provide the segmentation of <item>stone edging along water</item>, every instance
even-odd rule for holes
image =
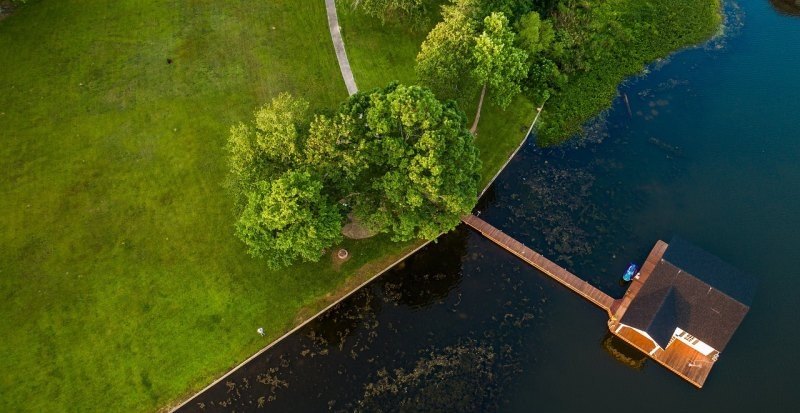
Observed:
[[[376,274],[354,288],[350,291],[298,325],[293,328],[280,337],[274,340],[257,352],[225,373],[224,375],[194,394],[179,405],[168,409],[170,412],[174,412],[184,406],[196,397],[212,387],[219,383],[237,370],[273,347],[302,328],[309,323],[328,311],[335,306],[371,282],[433,241],[429,240],[418,246]]]
[[[273,341],[251,356],[228,371],[223,375],[191,396],[178,405],[169,409],[170,412],[174,412],[184,406],[196,397],[222,381],[237,370],[273,347],[286,338],[290,336],[358,291],[406,259],[431,243],[434,239],[426,241],[363,282],[318,312]],[[518,146],[509,156],[508,158],[492,179],[487,184],[480,193],[479,198],[483,196],[497,178],[527,141],[528,138],[540,116],[543,106],[537,109],[537,113],[528,130]]]
[[[391,269],[435,240],[435,239],[426,241],[363,282],[318,312],[273,341],[257,352],[228,371],[220,377],[191,396],[175,407],[163,409],[172,413],[189,403],[196,397],[225,379],[234,372],[276,345],[325,313]],[[357,91],[344,48],[339,32],[334,0],[326,0],[326,8],[330,4],[333,8],[333,24],[331,18],[331,11],[328,7],[328,17],[332,39],[334,43],[342,74],[349,93],[353,94]],[[537,113],[528,130],[519,144],[480,193],[478,198],[482,197],[526,142],[541,114],[543,106],[537,109]],[[337,47],[337,40],[334,33],[334,22],[336,26],[336,32],[341,48]],[[349,74],[352,84],[352,90],[346,74],[345,69]],[[340,49],[344,56],[343,61],[339,56]],[[342,61],[346,63],[346,68],[342,65]]]

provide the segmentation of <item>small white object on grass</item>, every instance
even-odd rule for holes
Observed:
[[[259,327],[257,330],[257,331],[260,336],[264,336],[265,334],[263,327]]]

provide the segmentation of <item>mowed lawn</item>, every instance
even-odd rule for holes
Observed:
[[[330,108],[346,97],[328,32],[322,0],[229,1],[225,0],[100,1],[32,0],[0,25],[0,282],[0,411],[65,412],[154,411],[189,395],[296,324],[298,311],[316,308],[363,263],[401,248],[382,240],[346,244],[354,257],[339,271],[326,256],[317,265],[298,265],[285,271],[267,272],[263,262],[249,258],[231,230],[235,215],[226,188],[225,140],[231,123],[250,119],[255,108],[283,90],[308,99],[314,108]],[[256,328],[265,327],[268,337],[258,337]]]

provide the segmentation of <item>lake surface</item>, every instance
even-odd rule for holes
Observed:
[[[604,313],[480,236],[463,227],[441,238],[186,405],[181,411],[443,411],[564,412],[605,411],[638,412],[797,411],[800,407],[797,379],[800,368],[798,316],[800,309],[800,54],[800,19],[774,11],[767,0],[728,3],[726,33],[705,46],[681,52],[653,66],[647,75],[627,81],[619,90],[630,103],[618,98],[610,112],[593,122],[585,140],[552,149],[539,149],[532,140],[511,163],[477,207],[481,217],[618,298],[625,290],[618,280],[630,261],[642,262],[655,242],[678,234],[759,279],[760,285],[753,307],[701,391],[610,337]]]

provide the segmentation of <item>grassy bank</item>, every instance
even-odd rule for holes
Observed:
[[[386,238],[344,243],[353,258],[339,267],[327,258],[279,272],[266,272],[264,263],[246,256],[243,245],[232,236],[233,209],[224,185],[227,170],[223,148],[230,123],[249,118],[254,108],[284,90],[309,100],[316,109],[333,107],[346,96],[330,41],[322,0],[275,0],[243,3],[213,0],[186,2],[31,1],[0,24],[0,166],[4,172],[0,182],[0,295],[6,300],[0,311],[0,404],[10,411],[151,411],[188,395],[298,323],[301,319],[386,266],[413,245],[390,243]],[[383,25],[340,8],[345,39],[356,79],[362,90],[396,80],[413,82],[414,58],[428,28],[412,31],[400,25]],[[504,112],[489,105],[484,111],[478,137],[485,184],[517,145],[534,114],[534,104],[521,97]],[[550,113],[581,113],[570,118],[590,117],[602,104],[567,110],[582,88],[564,92],[560,104],[547,103]],[[665,43],[664,52],[697,40],[688,36]],[[666,10],[674,2],[652,3],[658,12]],[[619,80],[608,76],[605,90],[612,91]],[[254,332],[259,326],[268,332],[264,339]],[[692,5],[706,2],[685,0],[679,4]]]
[[[0,295],[4,300],[0,313],[0,403],[5,411],[64,412],[151,411],[200,387],[296,324],[298,311],[317,308],[363,265],[401,252],[389,242],[347,244],[354,258],[338,270],[325,258],[318,265],[298,265],[288,271],[267,272],[263,263],[246,256],[242,243],[233,237],[231,200],[224,187],[227,169],[223,149],[229,126],[283,90],[303,97],[319,108],[335,106],[346,94],[330,43],[323,1],[277,0],[245,3],[207,0],[190,2],[88,1],[31,1],[0,23],[0,194]],[[268,333],[265,339],[255,333],[261,325]]]
[[[607,37],[611,40],[601,59],[594,63],[589,71],[572,76],[566,86],[548,101],[547,110],[543,113],[539,143],[546,145],[560,143],[579,131],[585,122],[609,107],[617,92],[617,86],[627,77],[640,73],[646,65],[679,49],[703,42],[712,36],[719,27],[721,17],[719,0],[605,0],[594,4],[594,14],[617,24],[617,29],[609,32]]]

